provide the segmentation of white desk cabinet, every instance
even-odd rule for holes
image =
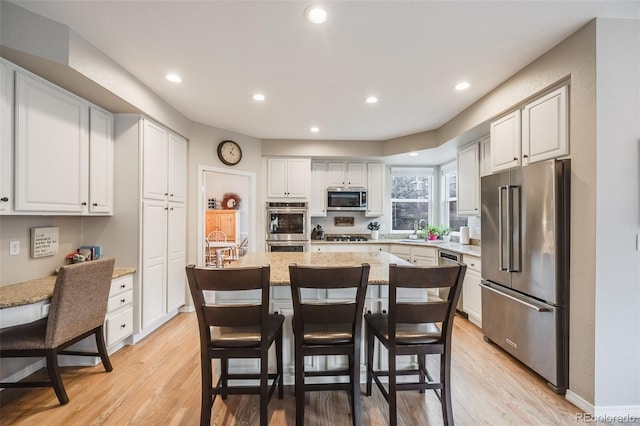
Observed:
[[[14,82],[14,70],[6,63],[0,60],[0,215],[10,213],[13,200],[13,104]]]
[[[469,321],[481,328],[482,326],[482,313],[481,290],[480,284],[481,282],[481,259],[475,256],[463,255],[463,262],[467,265],[467,269],[463,284],[463,309],[465,313],[467,313]]]

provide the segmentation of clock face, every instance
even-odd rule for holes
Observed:
[[[242,152],[240,146],[234,141],[227,140],[223,141],[218,145],[217,152],[219,158],[224,164],[229,165],[234,165],[238,164],[241,160],[242,156]]]

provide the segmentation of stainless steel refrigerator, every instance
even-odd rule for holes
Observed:
[[[482,327],[485,338],[493,342],[518,359],[547,380],[551,388],[558,393],[565,393],[568,383],[569,238],[569,188],[570,160],[550,160],[484,177],[481,184],[482,274]]]

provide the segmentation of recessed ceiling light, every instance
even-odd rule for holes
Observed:
[[[315,133],[319,132],[319,128],[316,126],[314,126],[310,128],[310,131],[314,133]]]
[[[370,96],[366,98],[366,102],[370,104],[376,103],[378,102],[378,98],[375,96]]]
[[[264,101],[266,99],[264,95],[262,94],[257,93],[252,96],[254,100],[259,101]]]
[[[460,91],[468,89],[470,86],[470,84],[468,82],[464,81],[459,83],[455,86],[455,90]]]
[[[407,154],[410,156],[417,156],[420,154],[417,152],[411,152]]]
[[[178,75],[173,73],[170,73],[166,75],[166,79],[171,82],[177,83],[181,83],[182,82],[182,78]]]
[[[305,9],[305,16],[308,21],[315,24],[320,24],[326,21],[328,16],[326,11],[320,6],[316,5],[311,5]]]

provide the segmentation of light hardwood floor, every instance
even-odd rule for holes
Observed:
[[[112,356],[113,372],[105,373],[103,367],[63,368],[63,380],[71,401],[65,406],[60,406],[52,388],[10,389],[0,392],[0,425],[197,425],[199,420],[200,381],[198,336],[195,313],[184,313],[179,315],[140,343],[126,347]],[[455,423],[459,425],[547,425],[576,424],[575,415],[581,411],[546,387],[545,382],[517,361],[494,346],[483,341],[480,330],[463,318],[457,317],[454,326],[452,365],[452,392]],[[307,397],[306,425],[350,425],[349,401],[346,392],[310,392]],[[433,391],[421,396],[418,392],[409,391],[399,393],[399,424],[410,425],[442,425],[440,405]],[[252,425],[258,422],[257,396],[230,396],[226,401],[215,400],[211,425]],[[269,406],[270,425],[295,425],[295,400],[292,387],[287,387],[283,401],[274,396]],[[388,425],[388,407],[377,388],[371,397],[363,396],[363,425]],[[430,364],[437,365],[435,358]]]

